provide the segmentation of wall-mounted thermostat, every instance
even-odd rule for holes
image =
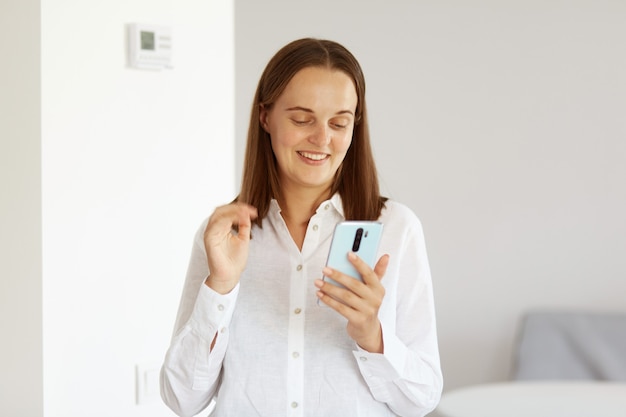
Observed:
[[[140,24],[128,24],[129,58],[129,66],[134,68],[145,69],[152,69],[156,70],[166,68],[172,68],[172,39],[171,28],[167,26],[163,26]]]

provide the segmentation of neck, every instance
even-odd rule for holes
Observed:
[[[321,192],[318,190],[312,190],[300,188],[296,190],[283,189],[282,194],[277,200],[281,208],[281,212],[284,218],[300,224],[304,223],[308,223],[309,219],[313,216],[316,210],[322,202],[330,198],[330,187]]]
[[[330,197],[330,187],[322,192],[299,188],[293,191],[286,189],[282,189],[282,195],[277,199],[281,209],[281,214],[294,241],[301,250],[310,218],[313,216],[316,210],[322,202]]]

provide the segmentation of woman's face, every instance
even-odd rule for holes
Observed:
[[[341,164],[351,143],[357,104],[357,93],[352,79],[342,71],[332,70],[322,67],[307,67],[296,73],[270,110],[261,109],[260,117],[261,126],[269,133],[273,150],[278,164],[278,170],[282,188],[288,190],[300,187],[316,189],[323,193],[331,186],[334,176]]]

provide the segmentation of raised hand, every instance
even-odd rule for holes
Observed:
[[[216,291],[223,294],[230,292],[237,284],[247,262],[252,221],[258,216],[256,208],[243,203],[232,203],[217,208],[209,219],[204,235],[204,241],[210,274],[204,283]]]

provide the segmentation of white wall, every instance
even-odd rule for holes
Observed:
[[[0,348],[2,367],[0,415],[61,417],[96,416],[172,416],[157,396],[153,404],[135,405],[135,364],[159,367],[169,343],[195,229],[214,207],[234,197],[234,22],[232,1],[110,0],[106,2],[71,0],[48,0],[44,2],[12,2],[20,14],[2,15],[2,35],[29,52],[22,57],[17,46],[4,56],[23,59],[17,67],[2,65],[2,109],[10,108],[8,128],[1,122],[2,148],[2,341]],[[174,40],[174,69],[160,72],[126,69],[125,24],[134,22],[172,25]]]
[[[11,0],[0,3],[0,54],[3,58],[0,67],[0,332],[2,340],[0,344],[0,416],[40,416],[43,410],[42,359],[43,354],[42,331],[41,216],[40,117],[40,50],[39,1],[29,0]]]
[[[344,43],[361,60],[368,83],[368,103],[376,156],[385,193],[411,206],[424,222],[435,286],[441,351],[446,390],[464,385],[509,378],[514,333],[523,313],[532,308],[571,308],[626,311],[626,220],[626,56],[623,41],[626,37],[626,2],[586,0],[573,2],[541,1],[343,1],[296,2],[285,0],[237,0],[236,4],[237,168],[240,172],[250,103],[260,73],[270,56],[285,43],[303,36],[327,37]]]

